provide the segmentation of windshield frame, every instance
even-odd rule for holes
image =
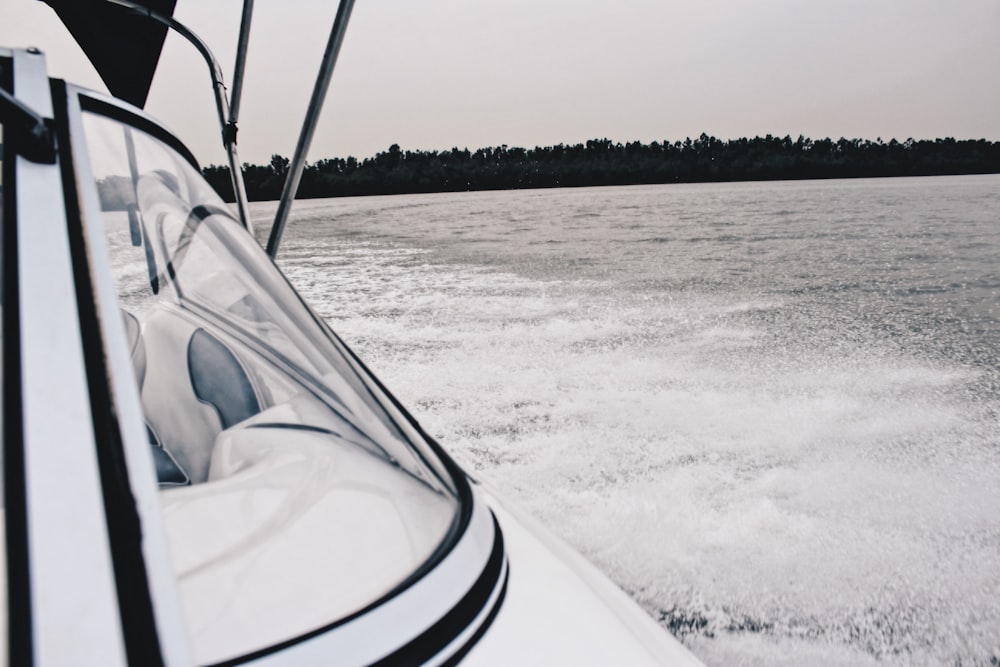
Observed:
[[[463,471],[289,283],[292,294],[352,368],[368,392],[402,434],[408,447],[451,489],[457,500],[457,511],[445,536],[429,557],[409,575],[376,600],[352,614],[278,644],[225,661],[229,664],[262,658],[295,646],[304,655],[314,652],[317,646],[337,646],[354,625],[376,626],[390,649],[434,656],[468,627],[460,624],[456,612],[461,607],[461,617],[469,624],[491,622],[502,601],[507,579],[507,566],[500,529],[481,495],[471,484]],[[164,653],[175,642],[183,643],[184,622],[179,613],[178,587],[169,563],[156,483],[143,425],[142,409],[125,342],[124,326],[118,313],[118,299],[103,233],[103,219],[95,180],[90,173],[89,153],[83,129],[82,112],[94,113],[142,131],[174,148],[200,173],[196,159],[168,129],[147,115],[118,100],[74,86],[67,86],[68,127],[80,204],[80,221],[92,283],[99,333],[109,386],[107,411],[117,417],[127,465],[122,473],[135,500],[143,531],[143,557],[147,562],[148,582]],[[379,608],[402,605],[415,609],[424,608],[424,618],[412,628],[397,628],[391,618],[380,620]],[[459,627],[444,642],[434,609]],[[493,605],[491,614],[484,614],[483,605]]]

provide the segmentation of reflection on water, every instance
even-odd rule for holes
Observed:
[[[1000,313],[996,310],[1000,279],[1000,177],[986,176],[788,183],[717,184],[385,197],[300,202],[289,228],[280,264],[298,288],[426,426],[464,463],[580,549],[709,664],[997,664],[1000,627]],[[254,212],[263,220],[274,208],[263,203]]]

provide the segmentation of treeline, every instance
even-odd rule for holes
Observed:
[[[453,191],[726,181],[945,175],[1000,172],[1000,141],[947,139],[892,141],[849,139],[833,140],[766,136],[725,141],[703,134],[696,139],[672,142],[618,143],[602,138],[579,144],[528,149],[504,146],[470,150],[454,148],[446,151],[404,151],[397,145],[362,161],[353,157],[324,159],[306,166],[297,198]],[[279,199],[289,160],[276,154],[268,165],[243,165],[249,200]],[[233,200],[228,168],[214,165],[204,168],[205,177],[228,202]]]

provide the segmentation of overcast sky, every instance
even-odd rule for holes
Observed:
[[[363,0],[358,0],[309,159],[351,155],[366,157],[397,142],[405,149],[441,149],[505,144],[531,147],[605,137],[618,141],[678,140],[704,132],[723,139],[767,134],[835,138],[1000,138],[1000,0]],[[238,145],[243,161],[265,163],[272,153],[291,154],[335,9],[335,0],[257,0]],[[146,108],[173,128],[205,163],[223,163],[207,71],[192,48],[179,38],[170,37]],[[49,56],[50,72],[91,87],[104,89],[49,7],[36,0],[1,0],[0,46],[40,46]],[[206,39],[230,77],[242,2],[236,0],[179,0],[176,15]]]

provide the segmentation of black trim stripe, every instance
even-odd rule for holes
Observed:
[[[503,536],[494,515],[495,542],[490,557],[480,577],[459,603],[423,633],[408,644],[395,651],[384,658],[372,664],[372,667],[384,667],[422,664],[442,651],[463,631],[469,627],[485,608],[489,599],[501,581],[505,559]],[[467,652],[471,646],[467,644],[460,649]],[[487,626],[495,615],[491,615],[487,620]],[[482,635],[474,635],[473,643]],[[506,586],[506,578],[502,583]]]
[[[8,635],[8,665],[30,665],[33,661],[30,579],[22,410],[19,289],[18,228],[16,193],[16,156],[10,151],[2,159],[2,239],[0,245],[2,252],[2,279],[0,285],[2,328],[3,471],[4,481],[6,572],[0,573],[7,578],[7,628],[0,629]],[[13,88],[12,59],[4,58],[0,60],[0,85],[9,91]]]
[[[440,667],[451,667],[458,664],[486,633],[499,613],[502,607],[506,597],[509,578],[509,562],[503,576],[502,588],[494,605],[488,615],[470,638],[468,642],[446,660],[442,663]]]
[[[502,574],[505,557],[502,533],[494,515],[490,512],[494,529],[494,545],[488,560],[476,581],[460,602],[434,625],[413,640],[396,651],[393,655],[400,654],[403,660],[412,650],[427,655],[421,662],[437,654],[459,635],[482,611]],[[254,660],[280,651],[349,623],[359,617],[372,612],[393,597],[401,594],[424,574],[421,570],[419,576],[412,576],[389,594],[355,613],[308,633],[251,653],[213,664],[207,667],[230,667]],[[387,657],[373,664],[382,665],[411,664],[407,662],[393,662]],[[447,624],[442,624],[443,619],[448,619]],[[446,637],[442,631],[449,631]]]
[[[71,254],[94,433],[112,559],[127,660],[130,664],[154,667],[163,665],[142,547],[142,529],[129,481],[119,423],[109,385],[111,381],[106,364],[105,344],[96,304],[97,297],[92,283],[78,187],[88,187],[92,184],[78,184],[71,147],[67,110],[67,90],[64,81],[54,79],[51,84],[67,218],[67,230]]]
[[[165,128],[149,118],[137,112],[129,111],[116,104],[109,103],[86,93],[82,93],[78,96],[82,110],[99,114],[123,123],[148,134],[167,144],[176,151],[185,159],[200,173],[201,169],[196,159],[183,143]]]

